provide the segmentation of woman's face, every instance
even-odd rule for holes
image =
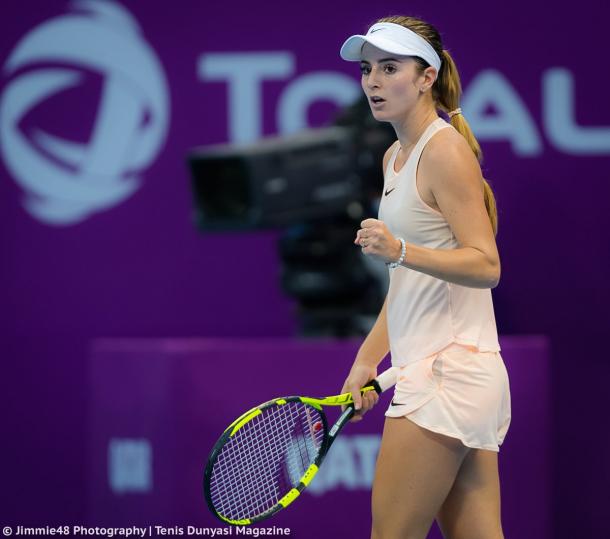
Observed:
[[[420,88],[425,81],[424,75],[419,75],[417,71],[417,64],[413,58],[408,56],[399,56],[379,49],[366,42],[362,50],[361,71],[361,85],[367,97],[374,117],[380,121],[401,121],[414,106],[420,93]]]

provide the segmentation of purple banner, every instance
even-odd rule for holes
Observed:
[[[250,407],[275,397],[294,395],[318,396],[337,393],[359,346],[357,341],[312,343],[286,339],[230,340],[213,339],[117,340],[103,339],[94,343],[90,364],[91,406],[88,469],[89,500],[88,519],[89,525],[122,526],[173,523],[188,532],[187,527],[224,527],[207,511],[202,492],[203,469],[209,452],[226,426]],[[507,538],[550,538],[550,485],[549,444],[550,419],[548,346],[544,337],[502,338],[502,353],[511,381],[513,415],[510,431],[500,453],[502,480],[503,520]],[[385,410],[391,397],[384,394],[380,404],[361,422],[349,425],[337,439],[317,476],[298,501],[260,526],[290,527],[292,537],[365,537],[370,529],[370,491]]]

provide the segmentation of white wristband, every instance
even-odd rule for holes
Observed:
[[[401,237],[396,238],[400,241],[401,245],[401,253],[399,259],[396,261],[387,263],[388,267],[392,269],[393,269],[399,266],[404,262],[406,255],[406,244],[405,240]]]

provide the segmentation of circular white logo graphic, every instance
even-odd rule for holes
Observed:
[[[162,68],[153,50],[144,40],[138,23],[121,5],[107,0],[76,0],[72,5],[74,12],[47,21],[26,34],[11,53],[4,66],[5,76],[11,77],[0,99],[0,147],[7,168],[26,193],[23,204],[28,213],[44,223],[61,226],[78,223],[95,213],[118,205],[137,190],[141,182],[138,174],[154,160],[167,134],[169,115],[169,98],[167,84]],[[36,128],[25,134],[18,124],[29,111],[58,93],[82,84],[86,76],[85,70],[97,72],[103,77],[103,87],[92,131],[87,143],[74,142]],[[61,110],[62,114],[70,115],[71,110]]]

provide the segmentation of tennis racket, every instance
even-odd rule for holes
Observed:
[[[204,492],[206,501],[212,513],[222,521],[235,525],[248,525],[270,517],[293,502],[312,480],[337,436],[355,412],[351,393],[321,398],[314,398],[295,396],[274,399],[249,410],[234,421],[224,432],[216,443],[209,457],[204,474]],[[396,384],[397,370],[391,367],[361,389],[362,393],[374,390],[379,394]],[[333,426],[329,429],[323,406],[347,406]]]

